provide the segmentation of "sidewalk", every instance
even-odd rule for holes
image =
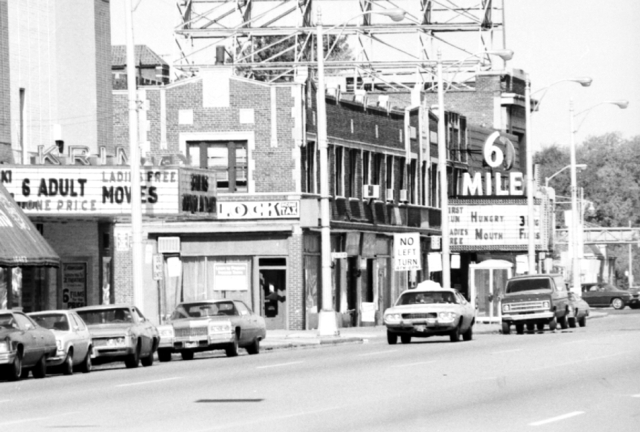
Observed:
[[[267,330],[267,336],[260,344],[261,349],[265,351],[285,349],[319,348],[338,345],[339,344],[362,344],[367,343],[372,339],[386,337],[386,326],[369,326],[365,327],[339,328],[339,336],[319,337],[316,330]],[[501,326],[496,323],[478,323],[474,325],[474,334],[499,334]],[[592,310],[588,319],[600,318],[608,315],[606,312],[600,312]]]

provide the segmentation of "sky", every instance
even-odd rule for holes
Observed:
[[[507,64],[507,68],[521,69],[529,74],[532,82],[532,92],[538,99],[544,95],[538,112],[532,114],[533,149],[538,150],[551,144],[570,145],[570,100],[574,102],[577,130],[575,137],[577,146],[590,136],[619,131],[625,139],[640,135],[640,50],[637,45],[640,38],[640,0],[504,0],[506,47],[514,51],[514,58]],[[134,43],[147,45],[169,62],[177,55],[172,29],[181,21],[175,0],[132,0],[134,7]],[[112,45],[125,44],[124,0],[111,0]],[[594,80],[590,87],[585,88],[576,83],[563,81],[576,77],[590,77]],[[629,107],[624,110],[610,104],[597,105],[610,100],[629,100]]]

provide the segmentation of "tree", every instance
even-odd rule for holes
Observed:
[[[271,63],[286,62],[295,62],[298,55],[298,61],[316,62],[315,35],[308,39],[300,37],[283,38],[282,36],[265,36],[253,38],[253,52],[257,52],[252,59],[246,59],[252,62],[267,62]],[[334,35],[324,35],[324,53],[333,47],[329,60],[347,60],[352,58],[352,51],[347,42],[346,36],[339,38]],[[281,69],[270,70],[239,66],[238,70],[245,76],[262,81],[269,81],[277,77],[276,81],[292,81],[293,77],[290,73],[279,77],[285,70]],[[238,59],[251,53],[251,46],[244,45],[241,53],[237,55]],[[331,70],[326,73],[331,74]]]

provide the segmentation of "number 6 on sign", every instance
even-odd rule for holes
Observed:
[[[513,166],[515,158],[515,150],[512,142],[507,137],[500,136],[500,132],[496,131],[489,136],[485,142],[483,150],[483,155],[484,159],[489,166],[493,168],[497,168],[504,163],[504,168],[509,171]],[[505,155],[500,147],[494,144],[497,140],[505,145],[506,155],[506,161],[505,159]]]

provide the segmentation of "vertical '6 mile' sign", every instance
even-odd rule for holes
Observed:
[[[420,238],[419,233],[403,233],[401,234],[394,234],[394,254],[393,252],[394,267],[394,271],[421,270],[420,247]]]

